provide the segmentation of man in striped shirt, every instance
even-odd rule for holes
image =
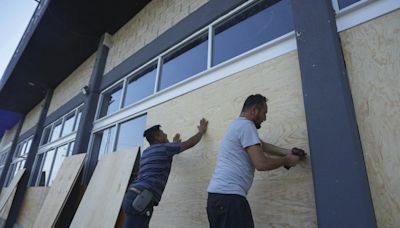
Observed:
[[[156,125],[148,129],[144,132],[144,136],[151,145],[143,151],[140,162],[139,174],[135,181],[130,185],[128,190],[125,195],[122,206],[126,216],[124,227],[148,227],[153,211],[153,205],[157,205],[160,200],[166,185],[171,168],[172,159],[174,155],[184,151],[196,145],[201,139],[207,129],[208,121],[203,118],[200,122],[197,133],[185,141],[181,142],[180,135],[176,134],[171,144],[166,135],[160,128],[160,125]],[[149,204],[143,212],[139,212],[133,208],[132,203],[143,191],[149,191],[152,195],[153,200]]]

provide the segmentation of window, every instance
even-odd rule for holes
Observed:
[[[156,78],[157,70],[157,64],[153,64],[128,80],[126,95],[126,97],[124,101],[124,107],[130,104],[132,104],[154,93],[155,82]]]
[[[61,131],[62,127],[62,120],[58,120],[54,125],[52,133],[50,138],[50,142],[52,142],[59,138],[60,136]]]
[[[180,48],[174,51],[163,58],[163,61],[159,86],[160,90],[164,89],[185,79],[207,69],[208,38],[207,34],[204,34],[199,37],[191,41]]]
[[[36,185],[43,186],[51,186],[61,166],[64,159],[69,156],[73,146],[74,142],[71,142],[60,146],[56,148],[53,148],[43,153],[37,155],[37,159],[35,163],[35,167],[38,167],[39,171],[35,171],[32,177],[32,179]]]
[[[50,174],[51,170],[51,165],[52,167],[55,151],[55,149],[50,149],[52,150],[47,151],[44,157],[44,161],[41,172],[41,176],[43,176],[45,181],[44,184],[46,187],[47,185],[48,187]]]
[[[112,128],[105,129],[105,130],[101,132],[96,134],[96,139],[97,137],[100,141],[100,146],[98,152],[98,157],[99,159],[104,155],[112,152],[113,150],[114,143],[115,137],[115,127],[110,127]]]
[[[260,1],[255,5],[250,6],[242,12],[216,25],[214,29],[215,34],[213,48],[213,65],[216,65],[261,45],[265,43],[281,36],[293,30],[291,7],[290,6],[290,0],[283,0],[278,2],[276,1]]]
[[[24,168],[25,162],[31,146],[32,141],[32,137],[29,138],[24,140],[19,143],[13,157],[13,159],[10,166],[9,172],[7,176],[6,182],[5,182],[7,187],[11,181],[12,181],[13,177],[17,174],[19,170]]]
[[[61,138],[63,138],[69,135],[77,130],[80,120],[82,112],[82,106],[76,108],[67,114],[54,121],[54,122],[50,124],[44,128],[41,140],[40,146],[42,146],[53,142]]]
[[[74,125],[73,131],[77,131],[77,130],[79,126],[82,113],[82,108],[80,108],[76,111],[78,112],[77,114],[76,121]]]
[[[65,137],[64,136],[69,134],[73,132],[74,123],[75,119],[75,112],[68,114],[65,118],[64,125],[62,130],[61,137]]]
[[[49,184],[47,185],[51,186],[53,182],[64,159],[64,158],[68,156],[68,144],[66,144],[57,148],[56,154],[52,168],[49,179]]]
[[[123,87],[121,83],[110,90],[106,92],[102,95],[101,107],[99,115],[99,118],[109,115],[119,110],[122,92]]]
[[[29,182],[30,185],[49,186],[51,185],[65,157],[69,156],[72,152],[75,138],[75,134],[79,124],[82,113],[83,106],[81,105],[56,120],[45,128],[42,135],[41,144],[33,166]]]
[[[143,146],[143,133],[145,129],[146,121],[146,116],[142,116],[138,117],[122,123],[119,126],[118,139],[117,137],[116,150],[120,150],[132,147],[139,147]]]
[[[1,151],[0,156],[0,174],[1,176],[6,160],[7,156],[9,152],[9,150],[7,149],[3,149],[5,150]]]
[[[338,1],[339,9],[342,9],[357,2],[362,1],[360,0],[336,0]]]

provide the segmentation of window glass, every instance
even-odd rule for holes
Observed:
[[[52,184],[65,157],[67,157],[68,148],[68,144],[65,144],[65,145],[58,147],[50,175],[48,185],[51,186]]]
[[[72,155],[73,148],[74,146],[74,142],[71,142],[69,146],[68,152],[68,156]]]
[[[21,157],[25,151],[26,149],[27,143],[25,142],[26,143],[22,143],[21,147],[20,145],[19,147],[17,155],[17,157]]]
[[[360,1],[361,0],[338,0],[339,9],[342,9],[348,6]]]
[[[126,95],[124,102],[124,107],[130,104],[132,104],[154,93],[155,79],[156,81],[157,66],[158,65],[154,64],[138,74],[128,80]]]
[[[213,66],[218,64],[252,49],[281,36],[293,30],[292,16],[290,0],[283,0],[278,2],[276,0],[272,1],[262,1],[246,9],[242,12],[216,25],[214,32],[215,36],[213,47]]]
[[[207,57],[208,41],[207,34],[205,34],[188,43],[179,49],[168,55],[163,58],[163,62],[160,80],[159,89],[161,90],[179,82],[196,74],[207,69]]]
[[[75,125],[74,126],[74,131],[76,131],[78,129],[82,113],[82,109],[80,108],[78,111],[78,112]]]
[[[25,149],[26,150],[22,151],[22,155],[25,159],[26,158],[28,153],[29,153],[30,147],[31,147],[32,139],[30,139],[25,143],[26,145]]]
[[[42,145],[46,144],[49,140],[49,138],[51,130],[51,125],[50,125],[44,129],[42,137],[41,145]]]
[[[72,132],[73,131],[73,127],[75,119],[74,116],[75,118],[75,113],[70,113],[72,114],[67,115],[65,118],[64,124],[61,137],[62,137]]]
[[[15,177],[19,170],[24,168],[25,160],[20,160],[22,161],[19,161],[11,165],[11,168],[10,171],[11,169],[6,185],[7,187],[11,182],[14,177]]]
[[[144,115],[130,120],[125,122],[121,124],[119,128],[119,132],[116,147],[116,151],[132,147],[138,147],[143,146],[143,133],[145,129],[146,121],[146,116]]]
[[[119,110],[120,101],[122,92],[122,84],[120,84],[109,91],[103,94],[102,98],[102,102],[101,107],[99,118],[109,115]]]
[[[42,169],[41,178],[45,177],[44,178],[44,182],[45,186],[48,186],[49,182],[49,180],[51,169],[53,163],[55,151],[54,148],[46,153],[44,163]]]
[[[5,164],[5,161],[8,153],[8,149],[7,151],[3,151],[0,155],[0,166]]]
[[[115,134],[115,127],[111,127],[97,134],[100,139],[100,145],[98,157],[99,159],[105,154],[110,153],[114,150],[113,149]]]
[[[60,136],[61,129],[62,125],[62,121],[60,120],[58,121],[54,124],[53,131],[51,135],[51,137],[50,142],[51,142],[59,138]]]
[[[34,186],[37,185],[36,182],[41,169],[41,165],[43,160],[44,154],[42,153],[43,154],[39,154],[36,156],[36,160],[34,164],[32,177],[31,179],[30,186]],[[38,185],[40,186],[44,186],[44,183],[40,183],[39,181]]]

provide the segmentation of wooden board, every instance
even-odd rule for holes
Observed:
[[[220,142],[230,122],[239,115],[244,101],[248,95],[258,93],[265,95],[269,100],[269,111],[267,115],[267,120],[259,131],[260,137],[266,141],[280,146],[290,148],[295,146],[304,148],[308,151],[308,140],[299,66],[296,52],[291,52],[243,71],[150,109],[147,114],[147,127],[160,123],[164,131],[172,138],[175,133],[181,133],[182,138],[186,139],[197,131],[197,126],[201,117],[209,119],[209,129],[199,144],[187,151],[174,157],[170,176],[159,206],[155,210],[149,227],[156,228],[172,227],[176,228],[209,227],[206,213],[207,189],[215,164]],[[253,213],[256,227],[297,227],[312,228],[317,227],[310,160],[288,170],[282,168],[277,170],[266,172],[256,172],[254,181],[248,197]]]
[[[94,227],[99,228],[104,227],[109,228],[114,227],[121,207],[123,196],[126,191],[131,173],[133,169],[138,150],[138,148],[132,148],[122,151],[114,152],[103,157],[98,163],[84,195],[76,212],[70,227],[78,228],[79,227]]]
[[[57,220],[73,187],[73,186],[77,179],[82,168],[84,159],[86,154],[78,154],[65,158],[57,174],[46,198],[34,223],[33,227],[36,228],[49,227],[53,227]]]
[[[391,13],[348,30],[340,34],[352,93],[359,130],[371,192],[378,227],[400,227],[400,180],[399,176],[400,156],[399,150],[400,146],[400,41],[400,10]]]
[[[1,195],[0,204],[0,218],[6,220],[7,218],[16,192],[17,186],[22,177],[25,172],[25,169],[20,169],[14,177],[11,182],[7,188],[3,188]]]
[[[22,227],[25,228],[32,227],[38,215],[46,197],[50,189],[50,187],[28,187],[26,191],[24,199],[16,222],[16,226]]]

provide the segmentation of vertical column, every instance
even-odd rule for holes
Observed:
[[[31,173],[34,160],[36,156],[38,150],[39,144],[43,130],[45,121],[50,103],[53,93],[53,89],[48,89],[46,93],[45,99],[35,131],[33,138],[24,167],[26,169],[24,174],[18,184],[13,203],[10,210],[5,226],[6,227],[12,227],[16,221],[18,217],[19,211],[21,208],[23,200],[26,190],[28,186],[29,177]]]
[[[106,33],[102,36],[96,55],[96,59],[88,87],[88,91],[87,96],[85,99],[85,104],[82,113],[81,119],[77,133],[72,154],[86,153],[88,149],[88,146],[94,119],[95,119],[95,115],[99,98],[100,91],[99,90],[104,72],[106,61],[111,43],[111,39],[110,35]],[[93,163],[97,162],[97,158],[91,158],[90,156],[85,165],[84,172],[86,173],[89,167],[93,166]]]
[[[12,157],[14,153],[17,146],[20,133],[24,122],[25,116],[26,115],[22,115],[20,120],[18,124],[17,130],[14,137],[9,151],[7,155],[3,170],[3,171],[0,177],[0,194],[2,190],[2,188],[4,185],[6,177],[8,173],[9,168],[12,161]]]
[[[307,123],[309,137],[317,213],[318,227],[322,228],[329,227],[361,227],[365,228],[376,227],[376,223],[362,149],[358,131],[353,103],[339,37],[336,26],[336,22],[331,0],[314,0],[304,1],[292,0],[292,6],[300,66]]]

